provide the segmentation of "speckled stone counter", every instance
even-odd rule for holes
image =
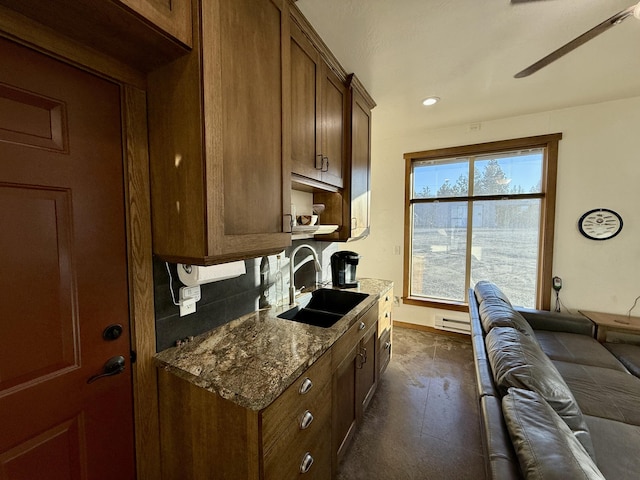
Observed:
[[[272,308],[249,314],[196,337],[189,343],[160,352],[156,356],[157,365],[196,385],[252,410],[260,410],[266,407],[325,352],[379,299],[380,295],[393,286],[391,281],[368,279],[361,279],[359,289],[349,289],[370,295],[330,328],[316,327],[276,317],[284,310]]]

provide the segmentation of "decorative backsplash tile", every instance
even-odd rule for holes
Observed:
[[[198,335],[246,314],[269,305],[276,306],[277,296],[275,283],[278,263],[276,255],[245,260],[246,274],[235,278],[207,284],[201,286],[201,299],[197,303],[195,313],[183,317],[179,317],[179,307],[173,303],[167,266],[171,274],[174,296],[177,302],[182,284],[178,278],[176,264],[167,264],[154,256],[154,286],[156,329],[156,350],[160,351],[175,345],[175,341],[192,336]],[[280,266],[283,287],[282,296],[286,306],[288,302],[289,274],[289,254],[299,244],[310,244],[316,251],[323,267],[322,276],[323,282],[331,282],[330,256],[338,249],[336,243],[320,242],[312,240],[294,241],[292,246],[281,255]],[[313,265],[310,261],[296,272],[296,287],[312,286],[315,281],[315,271]],[[299,263],[306,255],[304,250],[298,253],[296,258]]]

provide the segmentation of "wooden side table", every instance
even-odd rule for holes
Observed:
[[[608,331],[637,334],[640,334],[640,317],[629,317],[623,314],[613,314],[600,312],[596,312],[580,310],[580,313],[584,315],[596,324],[596,339],[600,342],[605,343],[607,336]]]

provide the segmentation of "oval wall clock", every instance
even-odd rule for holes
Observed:
[[[596,240],[606,240],[614,237],[620,233],[623,223],[621,216],[614,211],[608,209],[601,208],[591,210],[582,215],[578,222],[578,226],[580,233],[589,239]]]

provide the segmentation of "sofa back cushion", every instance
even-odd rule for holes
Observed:
[[[532,328],[525,318],[510,305],[495,299],[487,299],[479,307],[479,316],[484,330],[487,334],[493,327],[509,327],[514,328],[529,336],[535,336],[534,332]]]
[[[511,387],[508,395],[503,397],[502,404],[504,419],[523,473],[526,479],[563,480],[576,479],[601,480],[605,478],[599,470],[588,453],[551,406],[536,392]]]
[[[486,344],[488,356],[496,384],[502,395],[506,395],[509,388],[514,387],[534,391],[541,395],[566,423],[590,455],[595,459],[595,456],[588,428],[576,400],[555,366],[542,350],[534,337],[526,335],[513,328],[495,327],[486,335]]]
[[[508,298],[494,283],[487,281],[482,280],[476,283],[474,290],[476,298],[477,298],[478,304],[482,304],[486,300],[499,300],[507,305],[511,306],[511,303]]]

